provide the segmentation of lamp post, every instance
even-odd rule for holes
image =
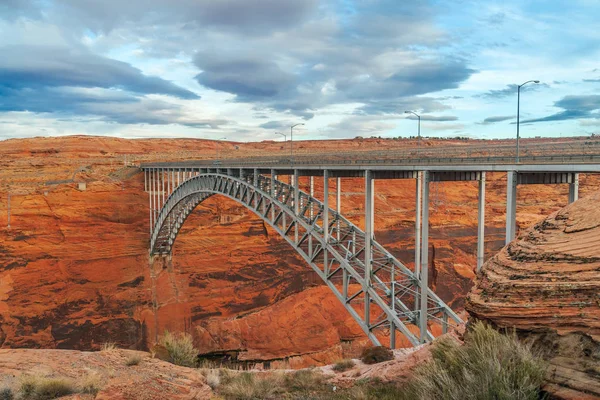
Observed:
[[[219,163],[219,143],[221,142],[217,142],[216,147],[216,162]],[[224,140],[226,139],[226,137],[223,137],[216,140],[219,140],[217,141]]]
[[[519,163],[519,142],[520,136],[519,132],[520,118],[520,91],[521,87],[522,87],[529,83],[533,83],[537,84],[541,81],[537,80],[529,80],[520,85],[518,85],[518,92],[517,113],[517,129],[516,150],[516,163]]]
[[[293,128],[300,125],[306,125],[303,123],[298,123],[296,124],[291,126],[290,129],[290,163],[293,164]]]
[[[421,118],[420,115],[412,111],[408,110],[404,112],[406,113],[404,114],[411,114],[415,115],[418,119],[418,138],[417,149],[417,153],[420,153],[420,143],[421,139],[420,130],[420,122]]]
[[[280,135],[284,137],[284,142],[288,141],[287,140],[287,135],[281,132],[276,132],[274,133]]]

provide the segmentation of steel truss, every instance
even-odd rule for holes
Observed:
[[[326,209],[322,202],[295,187],[259,174],[238,177],[217,173],[202,173],[185,180],[176,187],[164,202],[152,229],[150,252],[151,256],[171,254],[172,247],[182,225],[197,205],[212,195],[219,194],[239,202],[259,216],[284,238],[302,257],[329,287],[374,344],[380,345],[380,337],[389,337],[389,347],[396,348],[396,335],[399,331],[413,345],[419,345],[421,336],[428,342],[434,338],[432,331],[446,332],[451,325],[460,324],[461,320],[431,289],[427,288],[426,334],[422,336],[419,328],[421,316],[420,279],[372,238],[366,241],[365,233],[333,209]],[[365,274],[365,265],[370,265],[370,273]],[[370,242],[370,252],[367,248],[366,242]]]

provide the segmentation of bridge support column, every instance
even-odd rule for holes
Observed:
[[[570,183],[569,184],[569,198],[568,200],[569,204],[574,202],[578,200],[579,194],[579,175],[578,173],[574,173],[572,178],[572,182]]]
[[[370,285],[372,270],[372,253],[373,225],[374,211],[373,202],[374,198],[373,193],[373,186],[372,171],[366,169],[365,174],[365,234],[364,283],[363,289],[364,297],[364,317],[366,325],[370,326],[370,296],[368,292],[368,289]]]
[[[152,237],[153,225],[153,206],[152,201],[153,197],[152,182],[152,169],[148,170],[145,170],[145,174],[149,175],[148,176],[148,184],[149,206],[149,226],[150,234]]]
[[[415,259],[414,270],[416,276],[419,277],[420,272],[421,248],[421,217],[422,195],[423,186],[422,183],[422,172],[417,172],[416,185],[416,193],[415,216]]]
[[[481,171],[481,176],[479,182],[478,214],[478,231],[477,254],[477,272],[479,272],[484,262],[485,254],[485,202],[486,180],[486,173]]]
[[[276,182],[276,171],[273,169],[271,169],[270,180],[270,194],[272,199],[276,199],[275,180]],[[275,217],[275,208],[273,204],[271,206],[271,220],[274,221]]]
[[[428,316],[427,312],[428,308],[428,262],[429,216],[429,195],[430,171],[422,171],[422,184],[423,188],[422,193],[422,251],[421,258],[420,281],[420,306],[419,323],[420,335],[419,339],[421,343],[425,343],[427,336],[427,322]]]
[[[162,201],[160,207],[161,209],[165,202],[165,174],[166,174],[164,169],[161,169],[161,175],[160,173],[162,180]]]
[[[507,176],[507,193],[506,216],[506,233],[505,244],[509,243],[515,238],[516,232],[516,216],[517,194],[517,185],[518,173],[515,171],[508,171]]]
[[[148,192],[148,175],[147,170],[144,170],[144,191]]]
[[[299,177],[299,173],[297,169],[293,169],[293,179],[294,201],[294,213],[297,217],[299,213]],[[299,233],[298,226],[297,222],[294,222],[295,239],[295,243],[297,246],[299,239]]]
[[[337,177],[336,186],[336,212],[339,216],[341,213],[341,177]],[[340,236],[340,226],[339,217],[336,226],[337,234],[337,238],[339,242]]]
[[[153,221],[152,230],[154,227],[154,223],[155,225],[157,217],[158,199],[158,169],[154,168],[153,171],[152,195],[153,201]]]
[[[323,234],[323,238],[325,245],[323,249],[324,265],[324,270],[325,276],[329,276],[329,266],[327,246],[329,242],[329,171],[324,169],[323,174],[323,211],[322,220]]]
[[[253,184],[255,189],[258,188],[259,182],[258,173],[258,169],[255,168],[253,171]],[[253,203],[254,208],[256,209],[258,204],[258,199],[257,195],[255,195]]]
[[[418,170],[416,178],[416,193],[415,216],[415,245],[414,268],[415,277],[419,280],[421,268],[421,217],[422,195],[422,172]],[[415,294],[414,307],[415,311],[418,311],[420,307],[419,296],[419,288],[415,287]]]
[[[314,199],[314,176],[311,175],[309,178],[309,189],[310,197]],[[309,254],[312,259],[313,253],[313,244],[312,235],[310,235],[308,239],[309,253]],[[314,216],[313,203],[312,205],[312,201],[309,205],[310,207],[309,214],[311,223],[312,223]]]

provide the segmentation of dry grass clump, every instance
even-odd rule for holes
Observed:
[[[101,351],[108,352],[113,351],[118,349],[118,348],[115,342],[104,342],[101,347]]]
[[[333,365],[332,369],[337,372],[344,372],[351,369],[355,366],[355,364],[353,360],[341,360]]]
[[[385,347],[381,346],[375,346],[364,349],[361,355],[361,361],[367,364],[374,364],[386,361],[392,360],[394,357],[393,352],[389,349]]]
[[[125,363],[126,366],[135,366],[140,364],[142,360],[142,358],[141,356],[136,354],[137,355],[133,355],[126,360]]]
[[[320,394],[326,392],[331,395],[331,389],[327,390],[325,379],[319,370],[302,370],[291,373],[274,372],[264,373],[237,372],[221,369],[218,376],[210,370],[204,374],[208,384],[226,399],[237,400],[266,399],[283,399],[291,398],[298,399],[311,398],[318,399]]]
[[[546,368],[541,358],[533,354],[530,347],[520,342],[515,334],[503,334],[481,322],[476,322],[468,333],[462,346],[451,340],[440,340],[432,348],[433,360],[416,369],[414,378],[409,382],[407,393],[409,399],[488,400],[539,400],[541,386],[543,382]]]
[[[46,400],[53,399],[72,394],[77,392],[77,388],[73,382],[64,378],[49,378],[30,375],[21,379],[19,390],[20,398],[35,400]]]
[[[203,371],[203,372],[207,385],[213,390],[215,390],[220,386],[221,382],[221,374],[220,370],[216,369],[207,369]]]
[[[165,349],[168,354],[168,361],[176,365],[188,367],[195,367],[197,364],[197,360],[199,351],[194,347],[191,335],[184,333],[173,333],[166,331],[163,336],[159,340],[159,345]]]
[[[97,373],[89,373],[83,378],[79,385],[79,392],[82,393],[96,395],[102,388],[102,381],[101,376]]]
[[[259,374],[246,372],[242,372],[228,376],[221,375],[221,383],[219,389],[219,394],[223,395],[226,399],[245,400],[265,399],[274,398],[281,398],[280,394],[287,393],[283,383],[283,379],[281,374]]]
[[[321,389],[325,383],[325,379],[320,371],[309,369],[305,369],[286,374],[285,375],[285,385],[287,389],[297,392],[308,392]]]

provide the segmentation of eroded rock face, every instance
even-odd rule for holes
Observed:
[[[0,345],[4,347],[98,349],[103,342],[113,341],[126,348],[147,349],[164,330],[193,332],[197,346],[207,353],[230,353],[245,361],[272,360],[271,364],[302,366],[329,362],[356,354],[367,341],[362,331],[299,256],[279,236],[243,206],[217,195],[202,203],[186,221],[175,243],[172,260],[156,260],[151,266],[148,255],[149,225],[148,204],[143,175],[135,168],[123,166],[123,159],[152,160],[214,157],[215,142],[186,140],[128,140],[109,138],[69,137],[0,141],[0,323]],[[436,292],[458,312],[471,285],[475,269],[477,186],[474,182],[436,183],[431,185],[430,280]],[[414,207],[415,185],[413,180],[376,181],[375,216],[375,238],[410,268],[414,252]],[[567,186],[520,186],[518,224],[522,227],[567,204]],[[504,174],[488,174],[486,251],[489,256],[502,247],[504,233],[505,185]],[[364,180],[347,178],[342,181],[342,213],[352,221],[364,227]],[[299,142],[299,151],[381,148],[381,142],[365,141]],[[230,157],[287,151],[279,142],[239,144],[239,151],[229,144],[220,144]],[[598,184],[592,177],[582,176],[582,195]],[[11,229],[6,229],[6,193],[11,192]],[[315,179],[315,196],[322,198],[322,180]],[[87,182],[85,191],[78,190],[77,180]],[[300,182],[306,191],[309,178],[303,177]],[[402,146],[398,140],[388,145]]]
[[[472,316],[493,322],[496,326],[516,328],[525,339],[536,344],[545,351],[550,363],[549,379],[556,385],[600,395],[600,191],[566,207],[521,233],[519,237],[486,263],[467,299],[466,308]]]

